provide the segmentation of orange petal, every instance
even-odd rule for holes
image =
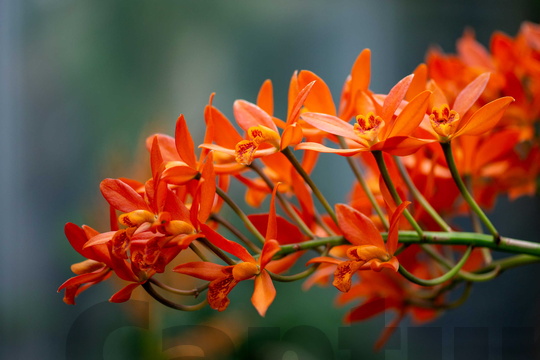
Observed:
[[[353,260],[359,260],[367,262],[373,259],[379,259],[382,261],[386,261],[391,258],[386,250],[374,245],[360,245],[358,246],[353,246],[347,250],[347,256]]]
[[[296,122],[304,103],[309,94],[311,89],[315,83],[315,81],[313,81],[308,84],[298,93],[297,97],[296,97],[290,112],[287,119],[287,124],[291,124]]]
[[[272,120],[272,117],[262,109],[256,105],[251,103],[244,100],[236,100],[233,106],[233,110],[235,118],[240,127],[246,131],[250,128],[256,126],[262,125],[276,132],[279,132],[276,126]]]
[[[326,263],[338,265],[344,262],[335,258],[329,257],[316,257],[311,259],[305,264],[308,265],[316,263]]]
[[[299,123],[294,123],[286,127],[281,137],[281,141],[280,150],[283,150],[289,146],[293,146],[296,145],[302,141],[303,135],[302,127],[297,124]]]
[[[309,124],[319,129],[332,134],[342,136],[354,140],[358,140],[352,125],[341,119],[331,115],[319,113],[305,113],[301,115],[301,118]]]
[[[332,95],[328,86],[319,76],[310,71],[303,70],[298,74],[299,81],[299,85],[308,84],[314,81],[316,81],[309,95],[303,105],[311,112],[316,112],[325,113],[331,115],[336,115],[336,110]]]
[[[129,300],[133,291],[141,284],[138,283],[133,283],[127,285],[119,291],[112,296],[109,300],[111,302],[115,303],[119,303],[124,302]]]
[[[186,162],[190,166],[196,169],[196,164],[197,164],[194,152],[194,144],[185,120],[183,114],[179,116],[176,124],[175,135],[175,140],[176,148],[181,159]]]
[[[355,61],[351,70],[351,88],[354,92],[359,91],[367,91],[370,83],[371,66],[370,65],[371,57],[371,53],[370,49],[364,49],[359,55]]]
[[[274,187],[272,194],[270,203],[269,210],[268,222],[266,231],[265,240],[269,240],[272,239],[277,240],[277,222],[276,217],[275,200],[276,194],[278,190],[281,183],[277,183]]]
[[[166,182],[172,184],[179,185],[183,185],[194,178],[199,175],[199,172],[194,168],[182,162],[170,162],[166,164],[166,168],[162,173],[162,179]]]
[[[109,204],[116,209],[126,213],[136,210],[142,209],[143,210],[150,210],[143,197],[142,197],[131,187],[120,180],[116,179],[104,179],[99,186],[102,194]]]
[[[405,201],[399,205],[392,215],[390,221],[390,225],[388,233],[387,243],[386,246],[388,250],[389,254],[393,255],[397,249],[398,241],[398,227],[400,218],[402,214],[405,209],[410,203],[409,201]]]
[[[225,251],[237,257],[243,261],[248,262],[255,262],[255,260],[247,250],[239,244],[235,242],[228,240],[221,235],[205,224],[201,224],[201,229],[204,234],[209,241],[216,246]]]
[[[341,263],[340,263],[334,273],[334,278],[333,285],[339,290],[343,292],[348,292],[351,286],[352,276],[360,269],[364,262],[358,261],[346,261]]]
[[[338,149],[327,147],[321,144],[312,142],[304,142],[306,143],[301,143],[296,146],[294,150],[299,150],[301,149],[306,150],[310,150],[318,152],[327,153],[335,153],[344,156],[351,156],[356,154],[362,151],[368,150],[368,148],[362,148],[342,149]]]
[[[252,303],[262,317],[264,317],[267,310],[275,298],[276,294],[276,291],[270,276],[266,271],[262,271],[255,279],[254,291],[251,299]]]
[[[350,206],[343,204],[337,204],[335,207],[339,226],[343,233],[346,239],[354,245],[372,245],[384,250],[386,250],[383,239],[379,231],[372,221],[366,216]]]
[[[431,92],[429,91],[424,91],[416,96],[407,104],[396,118],[388,124],[387,124],[383,130],[382,139],[386,139],[395,136],[407,136],[413,132],[418,127],[425,115],[429,103]]]
[[[503,115],[506,109],[514,100],[512,97],[506,96],[492,101],[479,109],[470,117],[461,121],[456,132],[453,137],[456,137],[460,135],[480,135],[489,131],[496,125]]]
[[[261,270],[265,268],[275,254],[280,251],[280,247],[279,243],[275,240],[267,240],[264,245],[259,259],[260,263]]]
[[[405,99],[409,101],[426,89],[427,82],[428,76],[428,69],[426,64],[422,63],[416,67],[416,68],[413,72],[414,77],[410,85],[406,95]]]
[[[219,278],[211,282],[208,289],[207,299],[210,306],[212,308],[219,311],[222,311],[226,309],[230,302],[228,295],[232,289],[236,286],[238,282],[237,282],[232,275]]]
[[[484,90],[488,82],[491,74],[486,72],[480,75],[470,83],[459,93],[454,102],[452,109],[455,111],[463,118],[467,112],[480,96]]]
[[[257,98],[257,105],[272,117],[274,109],[273,88],[271,80],[270,79],[265,80],[260,89]]]
[[[383,108],[381,116],[385,121],[391,120],[395,112],[401,103],[405,96],[414,76],[412,74],[407,76],[398,82],[390,91],[386,97],[383,104]]]
[[[208,262],[189,262],[177,266],[172,270],[175,272],[195,277],[203,280],[212,281],[220,277],[224,276],[223,269],[227,267],[225,266]]]

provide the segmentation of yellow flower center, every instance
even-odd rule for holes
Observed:
[[[459,122],[460,117],[458,113],[454,110],[450,110],[448,104],[444,104],[439,107],[433,107],[431,115],[429,117],[433,128],[436,133],[443,138],[447,138],[454,133]]]
[[[236,161],[241,164],[246,166],[251,164],[255,155],[255,152],[261,144],[265,143],[269,144],[277,150],[278,152],[280,148],[280,137],[277,132],[262,125],[261,125],[248,128],[247,134],[249,139],[238,142],[235,148]]]
[[[357,123],[353,125],[355,133],[362,141],[365,145],[369,146],[374,144],[378,142],[378,136],[381,130],[385,123],[381,117],[377,116],[371,112],[366,116],[362,115],[358,115],[356,118]]]

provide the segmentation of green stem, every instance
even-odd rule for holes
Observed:
[[[190,290],[183,290],[174,288],[159,281],[151,277],[148,281],[157,286],[169,292],[180,295],[187,296],[194,296],[195,298],[199,296],[201,292],[207,289],[210,283],[208,282],[205,284],[197,288]]]
[[[394,160],[397,166],[399,172],[407,187],[416,201],[424,208],[433,219],[439,225],[443,231],[452,231],[451,228],[431,205],[423,195],[418,189],[412,180],[407,171],[405,167],[399,158],[395,157],[394,156]]]
[[[445,246],[452,245],[459,245],[489,248],[501,252],[523,254],[525,260],[532,262],[536,262],[540,261],[540,243],[526,241],[504,237],[501,237],[501,241],[499,245],[494,243],[491,235],[468,232],[424,232],[422,238],[416,231],[399,231],[399,242],[403,244],[433,244]],[[333,236],[294,244],[282,245],[280,251],[275,255],[284,255],[298,251],[312,249],[321,246],[327,245],[331,247],[350,243],[342,236]],[[499,263],[495,261],[487,267],[482,270],[486,271],[492,270]],[[387,237],[387,233],[381,233],[385,240]]]
[[[264,244],[265,239],[262,235],[249,219],[247,216],[240,208],[223,190],[216,186],[216,192],[229,206],[241,220],[251,233],[258,239],[261,244]]]
[[[309,186],[328,214],[337,225],[337,218],[335,213],[333,209],[328,202],[324,196],[320,191],[311,178],[303,168],[290,149],[288,148],[281,151],[288,159],[295,169]]]
[[[379,170],[388,189],[393,198],[397,205],[401,205],[402,201],[394,185],[385,163],[384,157],[382,152],[377,150],[378,151],[371,151],[377,163]],[[418,234],[422,238],[423,231],[416,221],[406,208],[403,213],[405,217]]]
[[[166,306],[177,310],[188,311],[194,311],[202,309],[207,303],[206,299],[199,304],[191,305],[184,305],[173,302],[165,298],[157,292],[155,290],[152,286],[150,282],[146,282],[141,285],[146,291],[152,297],[162,304]]]
[[[307,277],[313,273],[318,267],[321,264],[314,264],[309,268],[297,274],[293,275],[281,275],[273,273],[267,270],[267,271],[273,280],[281,282],[291,282],[303,279]]]
[[[465,200],[471,208],[477,215],[493,236],[494,241],[498,244],[500,242],[501,238],[499,233],[489,219],[482,210],[476,202],[468,190],[461,177],[458,171],[452,152],[451,144],[449,141],[444,143],[440,143],[443,150],[448,167],[451,173],[453,179]]]
[[[434,286],[439,285],[451,279],[457,275],[468,259],[472,251],[473,247],[469,246],[461,259],[455,266],[442,276],[432,279],[427,280],[418,278],[409,272],[400,264],[398,272],[410,281],[416,284],[423,286]]]
[[[373,193],[367,184],[358,166],[353,157],[345,157],[348,163],[358,182],[362,188],[380,219],[385,229],[388,230],[389,226],[388,221],[385,215],[374,196]],[[342,136],[338,136],[339,143],[342,148],[346,149],[348,146]]]
[[[189,246],[192,251],[203,261],[207,262],[209,261],[207,258],[195,244],[195,243],[192,242]]]

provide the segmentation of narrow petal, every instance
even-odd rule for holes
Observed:
[[[313,81],[309,83],[300,91],[295,100],[292,107],[287,119],[287,124],[291,124],[297,121],[300,111],[304,104],[304,102],[310,93],[311,88],[312,88],[315,83],[315,81]]]
[[[116,233],[116,231],[108,231],[110,232],[101,233],[91,238],[84,244],[83,249],[85,249],[89,247],[97,245],[104,244],[111,240]]]
[[[391,120],[395,112],[401,103],[405,96],[414,76],[412,74],[407,76],[398,82],[390,91],[386,97],[383,104],[383,108],[381,117],[386,121]]]
[[[470,83],[459,93],[454,102],[452,109],[458,113],[462,117],[464,117],[466,113],[476,101],[480,96],[484,90],[488,82],[490,77],[490,73],[483,73]]]
[[[368,150],[368,148],[360,148],[342,149],[338,149],[327,147],[321,144],[312,142],[304,142],[306,143],[301,143],[296,146],[294,150],[310,150],[318,152],[327,153],[335,153],[344,156],[351,156],[356,154],[362,151]]]
[[[354,245],[373,245],[381,249],[386,250],[383,239],[379,231],[372,221],[368,217],[357,210],[345,204],[337,204],[335,207],[339,226],[343,233],[346,239]]]
[[[395,119],[385,126],[382,138],[385,139],[395,136],[407,136],[413,132],[420,124],[426,114],[426,111],[429,103],[431,92],[429,91],[424,91],[412,99],[403,109]]]
[[[184,185],[189,181],[195,178],[199,173],[196,169],[182,162],[176,162],[167,164],[165,169],[162,173],[162,180],[168,183],[178,185]]]
[[[400,218],[402,214],[405,209],[410,203],[409,201],[405,201],[400,204],[392,215],[390,221],[390,225],[388,233],[388,237],[386,246],[390,255],[394,254],[398,244],[398,227]]]
[[[225,266],[208,262],[189,262],[177,266],[172,270],[175,272],[195,277],[203,280],[212,281],[220,277],[224,276],[223,270]]]
[[[238,143],[234,143],[233,148],[228,148],[215,144],[204,143],[200,145],[199,144],[199,148],[203,148],[217,151],[225,153],[232,156],[235,156],[236,152],[234,148],[234,146]]]
[[[302,141],[303,135],[302,127],[298,123],[294,123],[286,127],[281,137],[281,141],[280,150],[283,150],[289,146],[293,146],[296,145]]]
[[[410,85],[406,95],[405,99],[409,101],[426,89],[427,82],[428,76],[428,69],[426,64],[422,63],[416,67],[416,68],[413,72],[414,77]]]
[[[397,136],[388,139],[382,142],[380,142],[371,147],[371,150],[380,150],[396,156],[403,156],[410,155],[414,153],[424,146],[438,140],[432,139],[434,140],[418,139],[413,137],[407,136]]]
[[[217,144],[225,148],[233,149],[236,143],[242,140],[242,137],[228,119],[219,110],[212,106],[207,105],[205,109],[205,121],[207,125],[207,129],[211,129],[211,134],[207,135]],[[205,143],[209,143],[212,141],[208,141],[205,137]]]
[[[133,283],[127,285],[119,291],[112,296],[109,300],[111,302],[115,303],[119,303],[124,302],[129,300],[131,296],[133,291],[141,284],[137,283]]]
[[[352,125],[341,119],[327,114],[317,113],[305,113],[301,115],[301,118],[309,124],[319,129],[332,134],[342,136],[356,141],[358,138],[355,133]]]
[[[251,299],[252,303],[262,317],[264,317],[268,308],[276,297],[276,291],[274,286],[272,280],[269,275],[266,271],[262,271],[255,279],[254,291]]]
[[[336,109],[330,89],[322,79],[311,71],[303,70],[298,74],[299,84],[308,84],[314,81],[316,81],[309,95],[303,105],[311,112],[325,113],[331,115],[336,115]]]
[[[359,91],[367,91],[370,83],[371,65],[371,53],[370,49],[364,49],[359,55],[355,61],[351,70],[351,88],[354,92]]]
[[[270,79],[265,80],[260,89],[257,98],[257,106],[258,106],[270,115],[272,116],[274,111],[273,87]]]
[[[453,137],[456,137],[460,135],[480,135],[489,131],[496,125],[503,115],[509,104],[515,100],[511,97],[507,96],[494,100],[480,108],[470,117],[459,123],[458,128]]]
[[[236,100],[233,106],[233,110],[235,118],[240,127],[246,131],[250,128],[261,125],[265,126],[274,131],[278,133],[278,130],[272,119],[270,115],[256,105],[251,103],[244,100]]]
[[[116,179],[109,179],[111,178],[101,181],[100,188],[102,194],[109,204],[116,209],[126,213],[136,210],[150,210],[143,197],[142,197],[131,187],[120,180]]]
[[[316,263],[326,263],[338,265],[342,263],[343,261],[340,260],[335,258],[330,257],[326,257],[322,256],[324,257],[315,257],[309,260],[306,264],[307,265],[313,264]]]
[[[210,242],[221,249],[231,254],[236,256],[243,261],[250,262],[255,262],[255,260],[244,247],[237,243],[232,241],[228,240],[221,235],[205,224],[201,224],[201,229],[202,231]]]
[[[274,187],[272,194],[270,203],[269,210],[268,222],[266,231],[265,240],[269,240],[272,239],[276,240],[278,235],[277,226],[276,213],[275,204],[275,200],[277,192],[281,183],[277,183]]]
[[[175,140],[176,148],[181,159],[193,168],[196,168],[196,159],[194,151],[194,144],[191,136],[186,122],[182,113],[178,119],[176,123],[175,134]]]
[[[260,260],[260,266],[261,270],[265,268],[267,264],[271,261],[273,256],[278,252],[280,251],[280,247],[279,243],[275,240],[267,240],[264,245],[261,253]]]

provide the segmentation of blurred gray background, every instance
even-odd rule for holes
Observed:
[[[185,114],[194,138],[200,142],[204,131],[202,114],[210,93],[216,92],[214,104],[231,118],[233,100],[241,98],[254,102],[259,86],[269,77],[274,83],[277,116],[285,116],[287,86],[293,70],[308,69],[322,77],[337,95],[358,53],[367,46],[372,49],[372,89],[384,92],[423,61],[428,46],[438,44],[447,52],[455,52],[454,43],[466,27],[473,27],[480,42],[488,44],[490,34],[497,29],[514,36],[523,20],[540,21],[539,1],[330,0],[230,1],[190,0],[132,1],[0,0],[0,213],[2,237],[0,241],[0,271],[2,278],[0,293],[0,359],[125,358],[172,358],[163,339],[163,330],[192,325],[229,315],[206,311],[194,315],[159,309],[161,320],[141,318],[138,330],[124,313],[132,307],[142,313],[149,311],[144,303],[116,305],[104,303],[115,289],[105,283],[81,295],[76,306],[66,306],[55,289],[71,275],[69,264],[82,260],[62,234],[66,221],[106,228],[106,206],[99,193],[99,182],[106,177],[132,176],[144,137],[158,131],[173,135],[176,116]],[[297,284],[280,284],[277,299],[264,320],[259,320],[245,296],[232,296],[231,315],[242,308],[247,314],[234,345],[239,353],[249,353],[256,344],[272,359],[364,358],[387,359],[488,359],[529,359],[535,357],[535,331],[540,319],[537,265],[509,272],[492,282],[475,286],[470,301],[421,329],[405,321],[400,332],[391,342],[388,350],[373,355],[370,350],[385,320],[380,318],[352,328],[340,328],[346,309],[334,307],[335,289],[312,289],[304,294]],[[538,241],[539,198],[509,202],[502,198],[493,219],[504,235]],[[310,334],[320,331],[330,351],[311,354],[301,347],[303,341],[293,329]],[[342,175],[318,180],[333,201],[345,200],[350,182],[344,186]],[[319,176],[347,170],[344,161],[325,162]],[[261,326],[279,331],[284,340],[271,347]],[[353,351],[346,337],[350,335],[355,343]]]

